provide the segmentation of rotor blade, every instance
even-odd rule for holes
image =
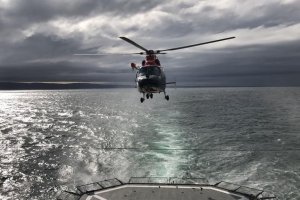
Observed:
[[[234,37],[228,37],[230,38],[225,38],[217,40],[215,40],[207,42],[201,43],[190,45],[184,46],[173,48],[161,50],[157,50],[157,52],[168,51],[178,50],[181,49],[188,48],[196,46],[208,44],[222,41],[236,38]]]
[[[97,45],[99,46],[86,47],[88,48],[81,49],[79,50],[84,52],[91,51],[89,52],[93,51],[94,52],[101,48],[101,45]]]
[[[137,53],[111,53],[95,54],[74,54],[72,55],[81,56],[100,56],[115,55],[145,55],[148,53],[144,52],[139,52]],[[152,54],[166,54],[168,53],[162,52],[155,52]]]
[[[118,37],[129,43],[147,52],[148,50],[147,49],[143,47],[131,40],[125,37]]]
[[[72,55],[81,56],[100,56],[115,55],[143,55],[146,53],[142,52],[138,52],[140,53],[110,53],[96,54],[74,54]]]

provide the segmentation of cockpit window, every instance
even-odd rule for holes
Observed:
[[[148,67],[143,67],[139,69],[139,74],[142,75],[154,75],[159,76],[161,73],[161,71],[159,67],[155,66],[146,66]]]
[[[155,67],[157,66],[153,67],[149,67],[148,72],[150,75],[154,75],[159,76],[160,75],[160,71],[159,67]]]
[[[147,74],[147,67],[143,67],[139,69],[139,74],[144,76],[145,75]]]

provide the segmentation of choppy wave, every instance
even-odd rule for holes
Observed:
[[[1,199],[50,199],[59,185],[75,185],[117,177],[126,181],[132,176],[150,176],[205,177],[211,181],[223,180],[271,191],[281,199],[300,199],[300,155],[297,149],[300,145],[300,88],[201,88],[197,89],[182,89],[170,90],[171,101],[167,102],[162,95],[155,95],[153,99],[140,104],[137,92],[131,89],[97,90],[0,92],[0,177]]]

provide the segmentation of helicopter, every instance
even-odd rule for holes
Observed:
[[[166,90],[166,85],[171,84],[176,84],[176,82],[166,82],[166,77],[164,72],[164,68],[162,67],[160,62],[157,56],[159,54],[166,54],[167,51],[173,51],[193,47],[212,43],[219,42],[226,40],[234,39],[236,37],[231,37],[205,42],[190,45],[158,50],[150,50],[142,46],[130,39],[126,37],[119,37],[119,38],[140,49],[144,51],[136,53],[129,53],[125,55],[132,54],[145,55],[145,59],[142,61],[142,65],[140,66],[134,63],[131,63],[132,70],[136,70],[136,74],[135,81],[139,92],[143,95],[140,99],[141,104],[145,101],[145,98],[149,99],[150,98],[152,99],[154,93],[164,93],[165,99],[168,100],[171,98],[167,95]],[[74,54],[77,55],[106,55],[104,54]]]

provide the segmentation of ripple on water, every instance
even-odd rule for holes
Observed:
[[[295,148],[299,146],[300,117],[299,112],[300,92],[299,88],[223,88],[197,89],[179,89],[170,93],[173,97],[170,102],[163,101],[158,97],[142,104],[138,103],[139,96],[134,90],[54,91],[33,91],[0,93],[0,159],[0,175],[4,191],[0,196],[3,200],[11,196],[17,199],[27,199],[42,198],[48,189],[56,185],[69,184],[81,184],[116,177],[126,180],[131,176],[204,176],[214,180],[225,180],[271,190],[283,199],[298,199],[300,195],[297,188],[300,188],[299,154],[291,152],[284,153],[243,151],[206,151],[200,149],[221,149],[230,150],[247,148],[251,150],[269,148]],[[104,150],[103,147],[137,147],[141,149],[121,150]],[[165,148],[187,149],[183,151],[160,150]]]

